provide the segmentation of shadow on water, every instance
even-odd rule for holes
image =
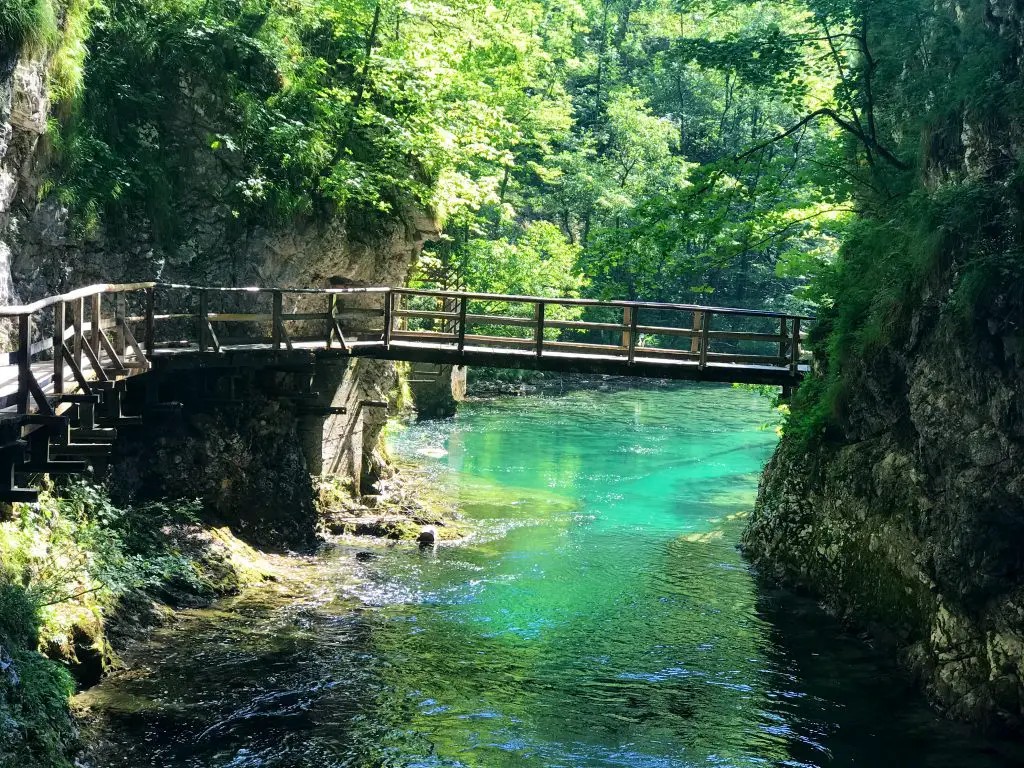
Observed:
[[[748,766],[994,767],[1022,764],[1004,745],[989,745],[932,715],[906,680],[810,602],[759,588],[735,547],[762,466],[772,450],[775,436],[757,429],[765,407],[754,395],[730,389],[686,388],[677,391],[589,393],[471,405],[453,421],[415,426],[394,438],[392,449],[405,457],[433,456],[432,471],[481,531],[470,545],[426,551],[396,547],[359,560],[354,549],[341,547],[310,566],[301,587],[278,585],[219,604],[216,610],[189,612],[147,644],[133,672],[110,680],[81,697],[104,721],[95,766],[366,767],[538,768]]]

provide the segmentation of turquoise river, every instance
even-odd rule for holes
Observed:
[[[95,766],[330,768],[334,766],[527,768],[749,766],[977,767],[1021,765],[1008,745],[982,741],[932,714],[905,678],[881,661],[864,640],[849,636],[813,604],[759,584],[735,548],[762,469],[776,442],[766,401],[754,393],[723,387],[695,386],[673,389],[584,392],[463,404],[454,420],[414,425],[391,435],[391,450],[453,498],[478,532],[468,543],[431,549],[339,545],[303,563],[303,586],[258,591],[185,614],[145,646],[132,672],[114,677],[81,697],[102,722]]]

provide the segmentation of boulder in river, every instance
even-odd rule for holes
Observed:
[[[417,542],[422,546],[432,546],[437,543],[438,538],[436,528],[431,525],[425,525],[421,530],[417,538]]]

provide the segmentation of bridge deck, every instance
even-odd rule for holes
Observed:
[[[328,349],[324,342],[293,342],[291,350],[281,350],[279,354],[314,353],[321,356],[360,357],[397,361],[435,363],[481,367],[509,368],[714,382],[763,384],[785,386],[794,382],[790,366],[709,361],[702,369],[698,360],[643,356],[643,348],[637,348],[632,364],[621,354],[546,351],[539,360],[533,351],[468,345],[461,350],[447,344],[393,340],[386,348],[382,341],[347,341],[347,351],[336,347]],[[219,357],[228,365],[236,365],[238,354],[274,352],[272,345],[264,343],[223,344],[217,352],[199,350],[198,345],[156,349],[151,358],[159,367],[186,368],[209,363],[211,358]],[[799,364],[798,375],[805,375],[810,368],[805,364]]]
[[[118,427],[138,424],[141,417],[121,414],[126,380],[151,372],[146,397],[158,398],[160,376],[176,370],[194,368],[310,367],[318,360],[359,358],[772,385],[793,388],[808,369],[801,357],[802,315],[686,305],[426,291],[388,287],[309,289],[218,288],[142,283],[91,286],[24,306],[0,308],[0,316],[17,322],[17,347],[0,366],[0,501],[31,501],[38,497],[36,489],[16,487],[16,475],[82,472],[108,457]]]
[[[17,318],[19,345],[0,369],[0,410],[19,413],[46,409],[46,396],[90,390],[89,381],[125,378],[149,371],[152,364],[182,366],[221,364],[245,365],[248,356],[255,365],[267,355],[303,354],[695,380],[795,386],[808,370],[801,351],[801,322],[812,318],[766,311],[660,303],[499,295],[380,287],[356,288],[218,288],[144,283],[92,286],[20,307],[0,307],[0,317]]]

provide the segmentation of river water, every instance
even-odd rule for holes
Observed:
[[[694,766],[918,766],[958,768],[1021,765],[1006,744],[985,743],[931,714],[906,680],[809,603],[759,587],[735,549],[761,470],[775,444],[764,399],[742,390],[702,386],[665,391],[586,392],[465,404],[454,420],[412,426],[391,437],[392,452],[423,465],[480,531],[469,544],[425,550],[399,546],[361,554],[344,545],[305,565],[304,584],[251,593],[184,616],[147,644],[130,675],[115,676],[82,698],[106,719],[98,766],[307,768],[408,766],[680,768]]]

